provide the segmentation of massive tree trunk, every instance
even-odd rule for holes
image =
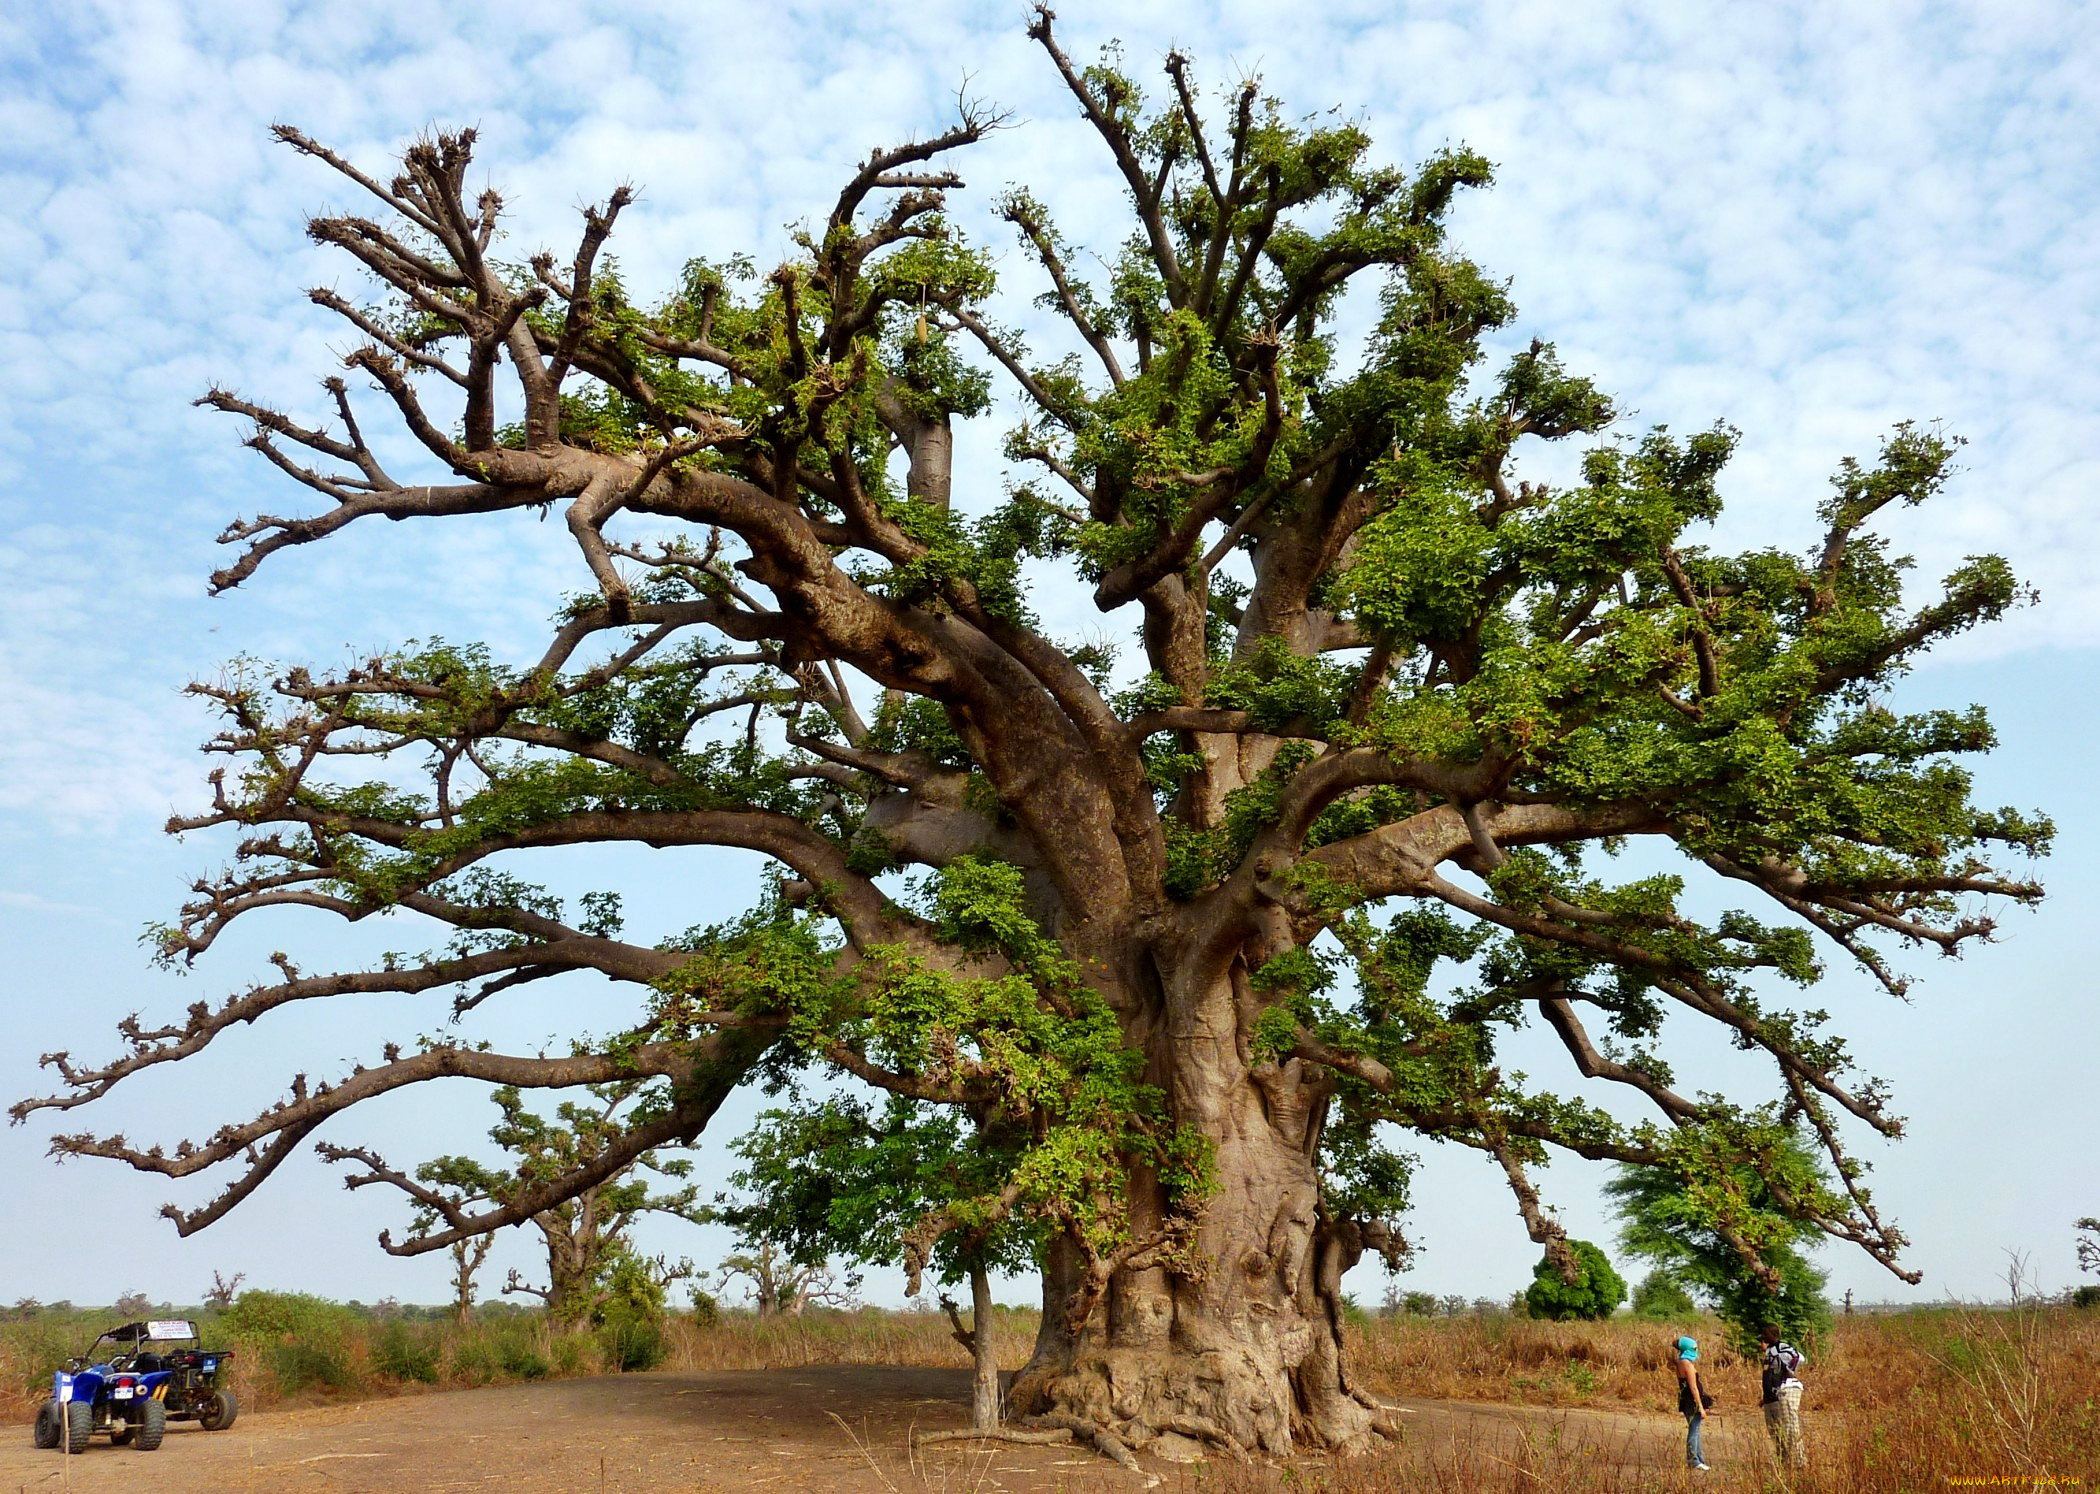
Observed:
[[[1178,1120],[1198,1127],[1215,1145],[1216,1191],[1204,1207],[1195,1242],[1196,1275],[1158,1266],[1118,1267],[1089,1313],[1085,1264],[1070,1241],[1059,1241],[1044,1272],[1044,1319],[1035,1352],[1013,1387],[1012,1414],[1084,1422],[1138,1448],[1169,1432],[1228,1448],[1277,1454],[1308,1445],[1343,1450],[1363,1448],[1374,1432],[1375,1408],[1348,1385],[1341,1334],[1340,1277],[1362,1254],[1354,1229],[1331,1227],[1321,1212],[1315,1156],[1331,1084],[1299,1059],[1256,1063],[1241,1015],[1253,1016],[1243,983],[1227,979],[1192,992],[1169,989],[1167,1020],[1150,1048]],[[1133,1178],[1133,1232],[1141,1236],[1164,1215],[1157,1186],[1141,1174]]]

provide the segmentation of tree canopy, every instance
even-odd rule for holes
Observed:
[[[1761,1327],[1774,1325],[1796,1343],[1815,1342],[1830,1326],[1832,1312],[1823,1291],[1828,1277],[1804,1255],[1823,1239],[1811,1214],[1791,1202],[1799,1194],[1825,1191],[1828,1183],[1814,1153],[1798,1141],[1787,1141],[1763,1155],[1700,1168],[1689,1177],[1655,1169],[1623,1168],[1605,1187],[1623,1222],[1621,1244],[1628,1252],[1651,1263],[1670,1281],[1694,1291],[1717,1312],[1741,1350],[1753,1353]]]
[[[1575,1270],[1530,1173],[1556,1151],[1697,1179],[1808,1135],[1833,1181],[1774,1179],[1772,1207],[1895,1266],[1902,1235],[1876,1211],[1845,1138],[1901,1125],[1823,1011],[1793,1001],[1834,956],[1900,994],[1892,947],[1952,953],[1991,934],[1990,899],[2033,903],[2040,888],[2005,863],[2046,849],[2046,819],[1973,803],[1963,758],[1993,743],[1982,710],[1899,712],[1889,691],[1921,653],[2023,598],[2002,560],[1974,556],[1914,601],[1885,529],[1948,485],[1955,441],[1912,423],[1838,469],[1806,551],[1709,547],[1735,431],[1621,430],[1610,398],[1538,339],[1489,361],[1517,314],[1508,288],[1451,241],[1453,203],[1492,174],[1470,149],[1384,165],[1354,120],[1294,116],[1249,80],[1211,101],[1179,52],[1150,94],[1115,52],[1075,62],[1042,9],[1029,28],[1121,182],[1129,234],[1090,260],[1030,190],[997,197],[1051,330],[1026,338],[995,315],[995,260],[947,215],[965,153],[1004,119],[968,102],[943,132],[868,155],[774,270],[716,248],[656,293],[627,285],[605,250],[634,193],[587,208],[573,254],[499,255],[500,193],[469,188],[472,130],[420,138],[378,176],[289,126],[278,137],[361,193],[364,210],[315,216],[309,232],[368,272],[372,295],[312,292],[354,339],[315,416],[216,387],[205,395],[310,502],[232,523],[217,592],[367,519],[464,525],[560,514],[588,590],[560,599],[540,656],[509,661],[470,641],[410,644],[335,673],[241,665],[192,691],[223,715],[211,803],[169,828],[229,831],[238,849],[156,937],[164,960],[194,962],[236,921],[285,906],[438,925],[448,942],[365,970],[300,970],[161,1024],[132,1018],[112,1060],[48,1056],[63,1089],[14,1111],[71,1110],[296,1002],[352,1003],[384,1023],[393,996],[449,991],[460,1020],[532,981],[588,970],[639,993],[640,1014],[579,1023],[571,1054],[502,1054],[461,1036],[385,1043],[373,1061],[175,1147],[73,1132],[53,1146],[178,1178],[232,1170],[222,1194],[172,1216],[185,1234],[225,1215],[334,1116],[381,1095],[451,1076],[532,1090],[633,1083],[648,1099],[597,1154],[415,1237],[423,1251],[534,1217],[653,1149],[695,1137],[735,1086],[811,1073],[865,1083],[975,1149],[908,1234],[930,1250],[953,1229],[1030,1238],[1045,1280],[1045,1333],[1013,1404],[1134,1443],[1169,1429],[1226,1446],[1358,1445],[1380,1413],[1349,1381],[1339,1334],[1341,1275],[1369,1249],[1403,1256],[1409,1135],[1475,1147],[1505,1174],[1530,1237]],[[779,868],[746,917],[664,940],[626,938],[613,888],[566,905],[527,874],[550,848],[603,843],[757,851]],[[1660,1050],[1666,1023],[1710,1026],[1769,1066],[1763,1092],[1685,1095]],[[1497,1061],[1509,1032],[1550,1031],[1580,1086],[1545,1088]],[[1088,588],[1109,634],[1055,638],[1031,600],[1047,584]],[[1004,474],[956,467],[957,422],[1005,423]],[[1574,440],[1584,452],[1573,482],[1519,480],[1526,446]],[[1616,858],[1633,841],[1674,851],[1682,870],[1634,875]],[[412,462],[366,434],[375,409],[413,444]],[[1357,303],[1373,309],[1359,346],[1337,320]],[[1712,886],[1745,905],[1698,917]]]
[[[1610,1317],[1627,1298],[1627,1286],[1600,1248],[1588,1241],[1570,1240],[1565,1243],[1577,1266],[1574,1280],[1569,1280],[1559,1264],[1551,1258],[1542,1258],[1534,1270],[1534,1280],[1523,1297],[1529,1316],[1551,1320],[1598,1320]]]

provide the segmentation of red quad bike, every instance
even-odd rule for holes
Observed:
[[[196,1420],[206,1431],[231,1427],[239,1411],[233,1393],[218,1386],[218,1375],[233,1351],[203,1349],[194,1324],[184,1319],[130,1323],[104,1332],[54,1377],[54,1395],[37,1410],[34,1435],[37,1448],[84,1452],[95,1434],[104,1433],[115,1446],[135,1445],[141,1452],[159,1449],[169,1420]],[[97,1358],[97,1350],[108,1343],[107,1358]]]

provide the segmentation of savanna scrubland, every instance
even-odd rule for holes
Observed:
[[[1494,1312],[1446,1316],[1350,1316],[1344,1331],[1352,1369],[1378,1396],[1536,1408],[1508,1438],[1423,1432],[1368,1458],[1249,1462],[1219,1457],[1179,1475],[1188,1488],[1231,1490],[1649,1489],[1676,1471],[1569,1434],[1552,1412],[1632,1413],[1675,1418],[1666,1342],[1680,1330],[1698,1334],[1718,1406],[1710,1428],[1739,1428],[1731,1452],[1702,1482],[1723,1490],[1781,1487],[1763,1452],[1756,1365],[1727,1348],[1725,1332],[1713,1321],[1550,1323]],[[1840,1491],[1948,1489],[1959,1478],[2015,1479],[2024,1487],[2078,1487],[2100,1476],[2100,1311],[2033,1302],[2012,1308],[1951,1305],[1840,1317],[1812,1360],[1806,1409],[1813,1463],[1794,1488]],[[795,1369],[824,1364],[963,1368],[969,1359],[935,1312],[813,1309],[800,1316],[723,1312],[710,1323],[675,1314],[651,1337],[554,1328],[539,1311],[485,1310],[466,1323],[412,1309],[364,1308],[286,1294],[250,1293],[223,1314],[198,1314],[209,1340],[236,1349],[232,1383],[246,1409],[263,1410],[615,1372]],[[9,1414],[25,1425],[54,1365],[102,1327],[108,1313],[47,1310],[0,1325],[0,1363]],[[991,1320],[1002,1366],[1023,1365],[1039,1327],[1034,1311],[1001,1309]]]

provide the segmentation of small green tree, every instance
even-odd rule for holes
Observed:
[[[1630,1308],[1636,1317],[1654,1321],[1683,1320],[1692,1316],[1698,1311],[1697,1304],[1681,1283],[1663,1269],[1658,1268],[1649,1272],[1634,1289]]]
[[[653,1369],[666,1357],[663,1325],[670,1283],[692,1274],[690,1264],[668,1265],[661,1257],[645,1258],[622,1240],[605,1255],[589,1315],[614,1366],[623,1372]]]
[[[997,1365],[991,1335],[991,1271],[1030,1269],[1046,1232],[1038,1216],[1014,1212],[1016,1162],[1032,1160],[992,1127],[968,1124],[956,1115],[892,1095],[878,1108],[850,1098],[832,1098],[768,1112],[734,1148],[746,1163],[731,1181],[747,1195],[742,1202],[718,1202],[711,1214],[779,1252],[787,1265],[820,1270],[835,1253],[860,1262],[904,1265],[913,1296],[929,1269],[942,1284],[970,1283],[973,1319],[966,1328],[952,1298],[940,1297],[956,1337],[973,1360],[972,1429],[985,1430],[1000,1422]]]
[[[1627,1286],[1600,1248],[1587,1241],[1569,1240],[1564,1243],[1576,1269],[1572,1281],[1550,1248],[1534,1269],[1534,1280],[1524,1297],[1531,1317],[1552,1320],[1597,1320],[1609,1317],[1627,1297]]]
[[[1811,1341],[1827,1331],[1833,1315],[1823,1292],[1828,1277],[1802,1254],[1821,1239],[1811,1211],[1828,1206],[1829,1185],[1812,1152],[1785,1126],[1743,1130],[1742,1134],[1759,1137],[1756,1146],[1679,1151],[1681,1170],[1623,1168],[1605,1187],[1624,1223],[1619,1240],[1626,1251],[1655,1265],[1714,1308],[1739,1348],[1750,1351],[1763,1324],[1774,1324],[1794,1342]]]

